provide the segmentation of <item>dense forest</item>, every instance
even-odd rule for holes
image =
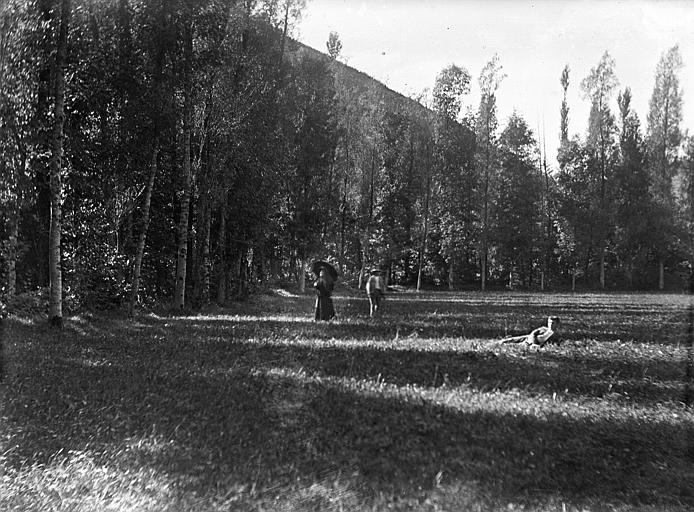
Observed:
[[[61,324],[63,307],[134,307],[145,301],[169,302],[176,308],[197,308],[242,297],[273,283],[296,283],[303,292],[310,262],[318,257],[336,263],[343,282],[359,287],[370,268],[381,267],[392,284],[449,289],[685,289],[689,284],[694,258],[694,140],[681,125],[683,95],[677,76],[683,63],[677,46],[665,50],[656,70],[644,70],[643,80],[655,80],[648,115],[643,123],[632,109],[630,87],[620,88],[613,59],[607,51],[586,77],[572,77],[569,64],[556,75],[565,99],[557,107],[562,133],[545,135],[561,141],[558,162],[548,161],[544,146],[520,113],[498,120],[496,102],[504,76],[502,64],[495,55],[476,77],[461,65],[449,65],[432,79],[432,90],[408,99],[341,62],[339,34],[330,34],[325,54],[296,43],[290,36],[304,6],[301,0],[4,0],[0,14],[0,283],[2,300],[43,289],[52,323]],[[569,87],[579,87],[591,109],[587,127],[569,126],[571,107],[566,100]],[[465,102],[473,80],[478,80],[481,93],[478,106]]]

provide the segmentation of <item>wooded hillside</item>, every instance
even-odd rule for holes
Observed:
[[[562,121],[561,147],[558,165],[547,161],[536,136],[519,112],[498,124],[495,96],[504,74],[496,56],[479,74],[481,103],[473,108],[464,101],[473,77],[463,66],[451,65],[432,78],[433,91],[411,100],[340,62],[340,36],[331,33],[327,55],[294,42],[289,36],[303,3],[295,0],[248,1],[9,0],[0,11],[0,277],[4,301],[20,293],[51,288],[50,316],[60,324],[62,299],[75,306],[134,308],[139,301],[167,301],[182,309],[241,297],[271,283],[295,283],[304,288],[308,263],[317,257],[335,262],[343,281],[358,285],[366,270],[380,266],[392,282],[419,286],[528,288],[684,289],[690,279],[693,257],[694,142],[681,125],[682,95],[676,72],[682,65],[677,46],[665,52],[655,74],[655,86],[645,127],[631,109],[629,87],[617,92],[613,60],[607,52],[580,86],[593,107],[585,137],[568,138],[569,104],[556,105]],[[575,82],[568,67],[556,75],[565,91]]]

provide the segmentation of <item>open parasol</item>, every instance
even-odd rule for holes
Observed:
[[[337,280],[338,274],[337,270],[333,266],[327,262],[319,260],[313,262],[311,269],[314,274],[319,275],[320,271],[324,269],[326,270],[333,280]]]

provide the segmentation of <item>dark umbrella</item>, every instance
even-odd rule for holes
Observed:
[[[337,280],[338,274],[337,270],[330,264],[324,261],[317,260],[313,263],[311,268],[313,273],[318,276],[321,270],[325,269],[329,273],[333,280]]]

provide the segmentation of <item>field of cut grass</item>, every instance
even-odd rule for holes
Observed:
[[[694,411],[684,405],[692,298],[686,295],[467,293],[394,293],[387,299],[383,318],[369,319],[366,299],[345,292],[334,299],[339,318],[329,323],[312,322],[313,297],[275,294],[256,297],[246,303],[187,316],[147,312],[134,321],[115,315],[80,315],[68,318],[63,332],[50,331],[43,318],[10,316],[4,327],[6,374],[0,390],[0,511],[352,511],[373,510],[458,511],[516,510],[537,511],[682,511],[694,509]],[[544,323],[549,314],[560,317],[559,343],[537,350],[495,343],[504,336],[523,333]]]

